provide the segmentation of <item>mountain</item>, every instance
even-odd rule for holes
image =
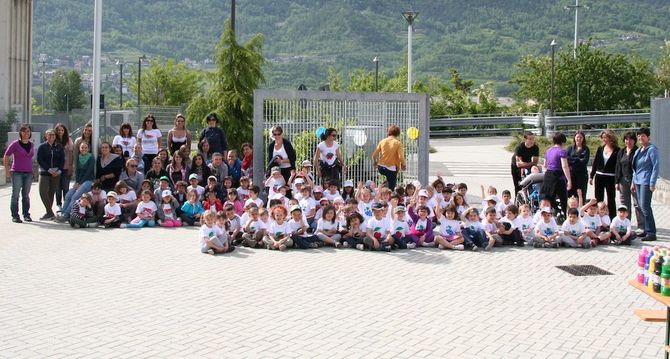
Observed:
[[[301,82],[313,89],[326,82],[327,68],[331,66],[345,74],[356,68],[374,70],[373,57],[379,56],[381,72],[391,73],[406,59],[407,25],[400,13],[410,7],[409,1],[317,0],[242,0],[237,2],[236,31],[242,41],[256,33],[265,35],[264,55],[269,61],[266,88],[296,88]],[[514,86],[507,84],[519,58],[523,55],[549,53],[551,40],[556,37],[560,47],[571,48],[574,28],[574,11],[564,10],[575,0],[425,0],[411,2],[411,7],[418,12],[413,41],[415,79],[434,75],[449,78],[448,68],[456,67],[464,77],[479,82],[494,81],[500,94],[509,94]],[[103,21],[103,55],[135,62],[139,54],[201,61],[211,57],[225,20],[230,16],[230,0],[172,0],[158,1],[104,0]],[[654,61],[660,56],[660,48],[670,26],[670,2],[666,0],[581,0],[588,8],[581,10],[580,37],[613,52],[633,52]],[[43,52],[52,57],[78,57],[92,54],[93,0],[50,0],[34,2],[33,44],[35,59]]]

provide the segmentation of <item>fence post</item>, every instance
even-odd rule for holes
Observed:
[[[430,120],[430,106],[429,95],[425,93],[419,104],[419,139],[418,158],[424,153],[426,161],[419,161],[418,172],[418,180],[424,185],[428,184],[429,174],[429,148],[430,126],[429,122]]]
[[[548,109],[546,109],[541,113],[539,115],[539,123],[541,136],[545,136],[548,134],[546,126],[546,118],[549,117],[553,116],[552,110]]]
[[[264,157],[265,151],[263,137],[263,132],[264,126],[263,122],[264,98],[261,94],[262,90],[254,90],[253,103],[254,108],[253,127],[253,144],[254,148],[253,165],[253,179],[252,177],[253,184],[259,186],[263,191],[264,189],[263,180],[264,182],[264,166],[265,168]]]

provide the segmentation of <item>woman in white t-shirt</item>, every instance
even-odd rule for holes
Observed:
[[[162,132],[158,129],[155,118],[152,114],[148,114],[143,120],[141,128],[137,134],[137,141],[142,147],[144,167],[145,169],[151,168],[151,164],[154,158],[155,158],[162,147]]]
[[[335,139],[337,138],[337,130],[334,128],[328,128],[321,136],[322,141],[317,146],[314,156],[314,163],[319,164],[317,168],[317,177],[321,178],[323,185],[333,179],[339,182],[341,173],[345,171],[344,163],[339,144]]]
[[[129,157],[133,154],[133,150],[134,146],[137,141],[133,134],[131,126],[129,123],[124,123],[120,125],[119,134],[114,137],[112,144],[114,146],[119,145],[122,147],[123,153],[122,157],[125,159]]]

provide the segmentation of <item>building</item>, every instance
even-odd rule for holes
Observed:
[[[4,119],[5,114],[11,111],[15,111],[19,122],[29,122],[31,107],[31,72],[33,0],[0,0],[0,119]]]

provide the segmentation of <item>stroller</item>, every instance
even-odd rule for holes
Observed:
[[[524,204],[528,204],[532,213],[538,212],[539,208],[541,196],[540,191],[544,177],[544,173],[535,173],[526,176],[520,183],[522,189],[516,194],[515,201],[515,205],[519,207]]]

